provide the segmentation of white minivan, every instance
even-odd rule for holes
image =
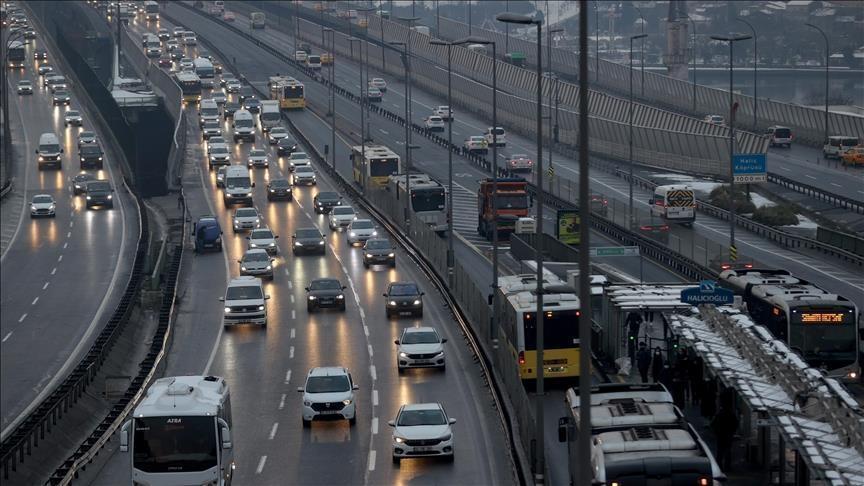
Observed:
[[[227,328],[233,325],[244,324],[256,324],[266,327],[267,323],[267,310],[266,301],[271,296],[265,295],[261,280],[253,276],[240,276],[232,279],[227,287],[225,296],[218,299],[224,303],[223,326]]]
[[[493,146],[506,147],[506,135],[505,130],[501,127],[489,127],[484,134],[484,136],[487,142],[488,146]]]
[[[694,190],[690,187],[685,185],[663,185],[656,187],[653,198],[649,200],[653,216],[658,216],[671,223],[683,224],[689,226],[695,221],[696,202]]]
[[[835,157],[839,159],[844,152],[858,145],[859,143],[859,138],[852,136],[830,136],[823,146],[823,154],[825,158]]]
[[[41,135],[39,139],[39,145],[35,152],[38,156],[38,169],[40,170],[47,166],[52,166],[57,169],[61,169],[61,155],[64,151],[60,144],[57,136],[53,133],[48,132]]]
[[[204,124],[209,121],[220,122],[220,116],[218,104],[211,98],[207,99],[203,99],[200,103],[199,112],[199,127],[203,128]]]
[[[234,129],[234,141],[236,144],[239,140],[243,140],[255,143],[255,123],[252,115],[248,110],[240,109],[234,113],[232,126]]]
[[[224,185],[223,196],[224,204],[227,207],[233,204],[244,203],[252,204],[252,189],[255,184],[251,180],[248,168],[244,165],[232,165],[228,167],[224,176],[223,187]]]

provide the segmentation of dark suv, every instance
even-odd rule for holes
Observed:
[[[342,198],[337,192],[320,192],[314,197],[313,201],[314,211],[318,214],[326,214],[330,213],[333,207],[342,204]]]
[[[95,206],[101,206],[107,208],[113,208],[113,194],[114,190],[111,186],[109,181],[105,180],[96,180],[87,183],[86,190],[86,208],[89,209]]]
[[[404,313],[409,313],[414,316],[422,317],[423,313],[423,306],[422,297],[424,294],[416,283],[410,282],[391,282],[388,286],[386,292],[382,294],[385,298],[386,317],[397,316]]]
[[[103,168],[103,152],[101,148],[98,144],[94,143],[92,144],[84,144],[79,147],[80,168],[83,169],[92,168],[102,170]]]

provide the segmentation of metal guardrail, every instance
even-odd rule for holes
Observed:
[[[846,196],[838,195],[804,183],[770,172],[767,175],[767,181],[773,183],[811,197],[839,208],[847,209],[858,214],[864,214],[864,202],[850,198]]]

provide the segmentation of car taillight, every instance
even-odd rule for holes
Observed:
[[[671,228],[667,225],[664,225],[660,227],[661,232],[662,231],[667,231]]]
[[[644,231],[649,231],[651,230],[651,226],[644,225],[639,228]]]
[[[753,264],[749,263],[744,265],[746,269],[751,269],[753,268]]]
[[[731,265],[729,264],[721,264],[721,269],[724,270],[729,270],[731,267]]]
[[[525,364],[525,360],[524,351],[520,351],[518,355],[518,361],[520,365],[524,365]]]

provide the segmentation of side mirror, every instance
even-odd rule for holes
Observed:
[[[60,151],[62,153],[64,153],[65,151],[62,147]]]
[[[129,429],[131,425],[132,421],[130,420],[124,423],[121,428],[120,433],[120,452],[128,452],[129,446]]]
[[[267,300],[269,300],[271,296],[268,294],[266,295],[265,295],[264,299]]]
[[[305,391],[304,387],[297,387],[296,391],[302,393]]]
[[[395,421],[393,420],[391,420],[387,422],[388,425],[392,427],[395,427]]]
[[[251,187],[255,187],[256,183],[255,185],[255,182],[252,182],[251,185]]]
[[[650,205],[654,205],[654,199],[652,199],[654,198],[650,199],[646,202]]]
[[[237,260],[237,263],[242,263],[242,260]]]
[[[359,390],[360,386],[359,388],[359,385],[354,384],[353,386],[353,390]]]
[[[245,238],[245,239],[250,240],[252,239],[250,238],[252,237],[248,236],[246,237]]]
[[[424,296],[425,294],[425,292],[422,292],[421,291],[420,296]]]
[[[280,236],[276,235],[275,234],[274,239],[278,239],[279,237]]]
[[[343,285],[342,288],[344,291],[347,287]]]
[[[33,151],[35,152],[34,153],[38,154],[38,149],[37,149]]]
[[[224,420],[219,419],[220,424],[221,438],[221,446],[223,450],[232,449],[233,446],[231,438],[231,433],[229,428]]]
[[[309,287],[305,287],[305,289],[308,293],[309,289],[310,291]]]
[[[225,300],[225,298],[223,297],[219,297],[218,300],[222,302],[226,301]]]
[[[447,338],[442,338],[441,341],[442,344],[447,342],[448,341]]]
[[[451,425],[456,423],[456,419],[454,418],[449,418],[449,419],[448,423],[451,424]]]
[[[398,345],[400,344],[400,340],[396,339],[398,340],[394,340],[394,344]]]
[[[387,297],[387,294],[386,293],[382,293],[382,296]]]
[[[562,417],[558,419],[558,442],[567,442],[567,417]]]

